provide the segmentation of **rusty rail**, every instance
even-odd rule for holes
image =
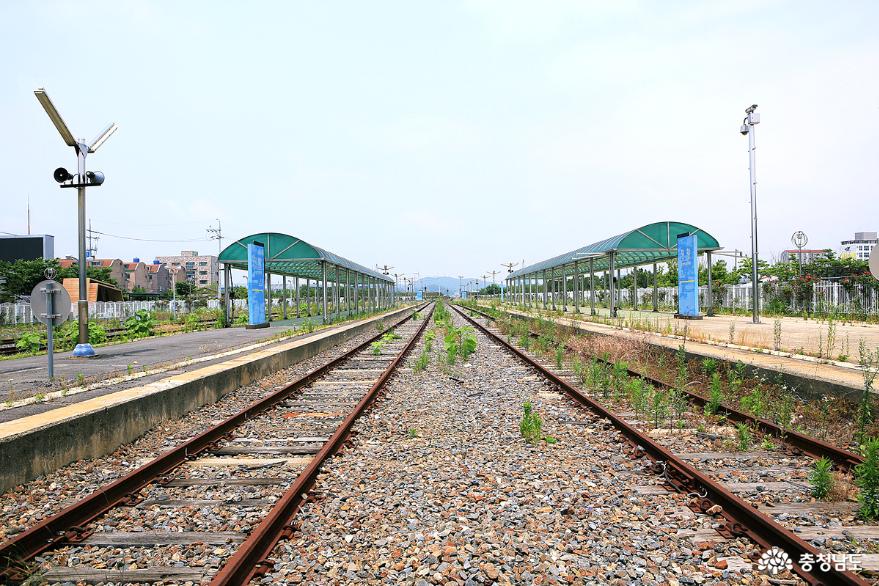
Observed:
[[[788,430],[765,418],[756,418],[725,403],[721,403],[717,411],[730,420],[739,423],[747,423],[755,427],[764,433],[772,435],[791,446],[797,448],[807,455],[815,459],[825,457],[832,461],[844,470],[849,470],[863,462],[863,456],[811,436],[792,430]],[[671,389],[672,385],[649,375],[627,368],[627,373],[631,376],[642,378],[654,385],[664,389]],[[709,402],[705,397],[688,389],[678,389],[686,394],[691,402],[703,408]],[[493,321],[497,319],[479,309],[463,306],[468,310]],[[592,357],[611,366],[612,362],[599,356]],[[508,315],[521,319],[528,319],[523,316],[519,316],[508,312]],[[566,343],[566,348],[571,351],[577,351]],[[561,327],[573,329],[560,323]],[[532,336],[538,335],[528,330]]]
[[[184,443],[161,454],[151,461],[128,474],[105,486],[13,538],[0,545],[0,577],[16,582],[21,580],[20,570],[22,563],[63,542],[81,540],[91,532],[85,526],[114,507],[135,501],[137,493],[151,482],[161,479],[183,463],[212,448],[235,429],[249,419],[279,403],[301,388],[320,378],[343,362],[366,348],[385,333],[401,325],[429,304],[423,304],[408,315],[343,355],[314,370],[279,390],[251,404],[239,412]]]
[[[417,331],[390,365],[384,370],[379,378],[312,460],[257,527],[241,545],[211,581],[212,586],[240,585],[249,583],[252,579],[267,572],[272,566],[268,559],[279,540],[289,538],[295,530],[292,522],[307,497],[307,493],[313,485],[324,462],[335,454],[347,438],[354,423],[372,403],[380,390],[413,347],[429,322],[429,313]]]
[[[491,338],[548,379],[578,402],[612,423],[635,448],[659,464],[670,484],[685,494],[694,493],[706,495],[695,506],[704,513],[714,504],[719,505],[726,524],[717,531],[726,537],[745,536],[766,549],[777,546],[789,554],[796,561],[804,554],[810,554],[815,560],[820,553],[817,549],[755,508],[722,485],[679,458],[674,453],[641,432],[570,384],[500,337],[453,305],[456,312]],[[868,586],[868,582],[852,572],[841,572],[833,569],[820,575],[807,572],[794,562],[794,571],[812,586],[829,585]]]

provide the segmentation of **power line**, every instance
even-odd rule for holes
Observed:
[[[174,240],[156,239],[150,239],[126,236],[111,234],[96,230],[92,230],[93,233],[109,237],[136,241],[149,242],[177,243],[184,242],[207,242],[211,240],[211,238],[183,239]]]

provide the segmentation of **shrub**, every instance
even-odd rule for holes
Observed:
[[[860,490],[858,499],[860,503],[859,514],[864,520],[871,520],[879,517],[879,438],[867,438],[863,448],[864,462],[855,467],[855,483]]]
[[[717,369],[717,360],[710,358],[706,358],[702,360],[702,366],[705,373],[709,378],[713,376]]]
[[[709,399],[705,406],[705,414],[710,415],[716,414],[723,400],[723,392],[722,392],[720,375],[718,372],[714,372],[711,379],[710,392]]]
[[[41,350],[44,345],[43,337],[40,332],[34,331],[22,333],[16,341],[15,345],[17,350],[24,353],[34,354]]]
[[[126,335],[130,338],[139,338],[153,336],[156,323],[153,315],[147,310],[141,309],[125,320],[124,325],[126,331]]]
[[[525,402],[523,405],[523,415],[520,424],[520,433],[527,443],[534,444],[541,440],[542,434],[542,420],[538,414],[534,412],[531,402]]]
[[[829,459],[822,457],[816,461],[812,472],[810,476],[811,492],[814,497],[819,499],[823,499],[829,494],[833,487],[833,478],[831,473],[832,463]]]
[[[747,451],[750,449],[752,442],[752,436],[751,431],[748,425],[743,423],[739,423],[736,430],[738,444],[737,447],[739,451]]]

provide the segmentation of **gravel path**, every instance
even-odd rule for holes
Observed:
[[[230,393],[216,403],[205,406],[179,419],[165,422],[151,430],[134,442],[124,445],[105,457],[79,461],[66,466],[53,473],[16,487],[0,495],[0,541],[19,533],[34,524],[93,492],[96,487],[116,479],[155,457],[160,453],[197,435],[212,425],[239,411],[247,405],[345,352],[373,336],[375,332],[369,331],[327,351]]]
[[[281,542],[273,554],[274,568],[260,583],[353,584],[695,584],[764,584],[766,578],[748,570],[739,575],[734,569],[760,550],[746,540],[707,542],[695,532],[718,525],[713,517],[695,514],[685,507],[686,496],[663,491],[659,477],[640,469],[647,463],[629,459],[623,439],[610,425],[577,406],[479,333],[477,351],[466,364],[441,365],[442,335],[434,345],[431,363],[424,372],[397,374],[370,413],[356,424],[352,446],[325,466],[312,495],[296,519],[297,531],[290,540]],[[558,442],[527,445],[518,431],[523,402],[530,400],[544,420],[543,432]],[[413,364],[423,343],[409,360]]]

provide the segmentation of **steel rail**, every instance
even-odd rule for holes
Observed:
[[[295,530],[292,522],[301,507],[307,500],[307,494],[316,480],[322,465],[339,450],[348,437],[355,422],[372,403],[389,378],[411,350],[428,324],[430,315],[428,314],[417,331],[402,350],[382,373],[379,378],[314,457],[245,541],[241,543],[234,553],[210,582],[211,586],[243,585],[271,570],[272,565],[268,559],[278,542],[291,537]]]
[[[686,494],[693,493],[704,494],[696,506],[704,513],[713,505],[719,505],[726,524],[716,531],[727,537],[746,536],[764,548],[779,547],[795,560],[807,553],[817,559],[820,551],[788,530],[716,481],[701,472],[678,457],[671,451],[630,425],[624,420],[542,365],[453,305],[454,310],[465,319],[564,391],[578,402],[612,423],[636,449],[656,462],[672,486]],[[808,583],[814,586],[827,585],[868,586],[868,582],[852,572],[841,572],[832,567],[830,571],[817,575],[805,571],[794,561],[794,571]]]
[[[863,462],[863,457],[858,454],[811,436],[792,430],[788,430],[767,419],[755,417],[722,402],[717,410],[731,421],[752,424],[764,433],[775,436],[787,444],[800,450],[813,459],[828,458],[844,470],[849,470]],[[654,385],[664,389],[670,389],[674,386],[650,375],[627,368],[627,372],[631,376],[642,378]],[[691,402],[702,408],[708,403],[708,399],[688,389],[678,389],[686,394]],[[497,321],[494,317],[478,309],[464,306],[463,307],[493,321]],[[612,362],[594,354],[592,357],[611,366]],[[558,324],[572,333],[577,333],[576,329],[568,325]],[[505,312],[515,318],[527,320],[527,317]],[[570,345],[564,344],[568,350],[576,352]],[[532,337],[538,335],[528,329]]]
[[[212,448],[247,420],[279,403],[301,388],[322,377],[328,372],[366,348],[385,333],[399,326],[429,305],[425,303],[406,316],[353,349],[294,381],[283,388],[257,401],[193,438],[161,454],[146,464],[96,491],[0,545],[0,578],[15,580],[21,579],[20,570],[24,562],[63,542],[77,542],[87,537],[91,532],[85,526],[117,505],[134,504],[138,500],[136,494],[151,482],[159,479],[187,461]]]

